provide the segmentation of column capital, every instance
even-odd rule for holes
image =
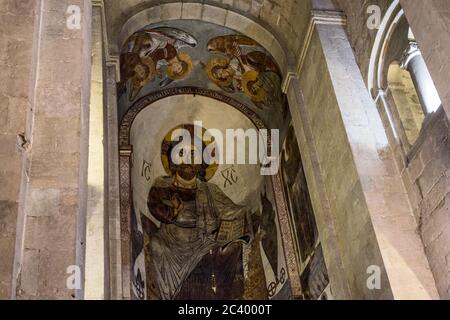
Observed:
[[[115,72],[116,82],[120,82],[121,78],[120,71],[120,56],[116,55],[108,55],[106,63],[107,66],[111,66],[115,68]]]
[[[290,70],[292,71],[288,71],[286,75],[282,84],[282,92],[286,94],[287,94],[290,84],[293,79],[298,79],[299,77],[298,73],[294,71]]]
[[[311,15],[309,25],[303,46],[298,60],[296,70],[292,70],[288,71],[283,82],[282,87],[283,92],[287,94],[291,80],[298,79],[303,66],[307,51],[309,48],[311,42],[314,29],[316,25],[334,25],[345,26],[347,22],[346,16],[343,11],[321,10],[316,10],[311,10]]]
[[[400,67],[405,70],[408,69],[409,63],[416,57],[421,55],[420,49],[418,47],[418,43],[414,41],[410,41],[408,46],[405,50],[402,56],[401,61]]]
[[[410,74],[423,110],[425,114],[433,113],[443,104],[436,89],[432,78],[416,42],[414,41],[410,41],[409,45],[403,54],[401,62],[401,68],[407,70]]]
[[[346,16],[343,11],[320,10],[311,10],[311,16],[309,25],[301,52],[299,58],[296,71],[299,75],[303,67],[304,61],[312,39],[313,33],[315,29],[316,25],[330,25],[345,26],[347,22]]]
[[[312,24],[314,26],[318,24],[333,25],[342,25],[342,26],[346,25],[347,21],[347,19],[345,13],[341,11],[321,10],[312,10],[311,13],[311,18],[310,25]]]
[[[104,7],[104,0],[92,0],[92,6],[95,6]]]

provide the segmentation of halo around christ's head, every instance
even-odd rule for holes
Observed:
[[[198,178],[204,181],[208,181],[214,176],[218,169],[219,165],[218,163],[214,162],[211,164],[206,163],[203,157],[203,152],[210,144],[215,143],[214,140],[206,135],[205,134],[207,130],[205,128],[201,127],[199,131],[202,133],[202,137],[195,136],[195,126],[192,124],[183,124],[175,127],[170,130],[165,136],[162,142],[161,147],[161,161],[164,168],[167,174],[172,176],[175,174],[172,169],[170,163],[171,151],[174,146],[181,142],[176,141],[172,141],[172,135],[175,130],[182,129],[189,131],[191,138],[191,146],[195,149],[195,141],[202,140],[202,168],[200,176]],[[214,152],[218,152],[217,148],[214,148]]]

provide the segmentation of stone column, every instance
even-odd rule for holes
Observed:
[[[91,0],[36,0],[36,25],[33,55],[35,74],[30,85],[33,99],[30,104],[30,113],[24,138],[27,142],[23,157],[24,169],[19,210],[19,219],[13,281],[13,299],[70,299],[83,297],[83,277],[87,188],[88,136],[88,119],[90,84],[90,76]],[[71,274],[73,281],[67,281]]]
[[[107,162],[106,191],[107,203],[108,237],[107,238],[109,245],[107,252],[109,257],[109,299],[122,299],[122,269],[121,246],[120,220],[119,161],[118,128],[117,91],[116,85],[117,81],[117,73],[119,66],[118,57],[113,61],[107,62],[106,79],[106,133],[105,137],[107,142],[106,146]]]
[[[306,42],[302,52],[297,70],[299,85],[289,90],[302,92],[304,104],[301,121],[308,122],[311,130],[310,143],[314,154],[309,156],[316,161],[315,170],[322,182],[324,198],[328,200],[330,220],[318,219],[319,233],[324,244],[329,246],[327,252],[332,252],[331,242],[322,239],[328,224],[334,223],[335,247],[339,256],[335,261],[342,262],[334,267],[340,269],[340,277],[344,278],[338,298],[367,299],[411,298],[422,299],[437,297],[436,290],[420,238],[416,233],[416,226],[400,176],[395,165],[383,126],[375,104],[370,96],[356,62],[354,54],[344,29],[345,19],[339,11],[313,11]],[[378,285],[370,287],[370,277],[374,274],[380,275]],[[308,184],[314,180],[309,177]],[[329,255],[327,262],[332,261]]]
[[[420,47],[422,54],[440,97],[442,100],[444,109],[446,112],[447,118],[450,122],[450,55],[447,53],[450,52],[450,38],[448,34],[450,31],[450,2],[446,0],[431,0],[427,1],[405,0],[399,0],[401,4],[413,33],[417,42]]]
[[[88,175],[88,192],[87,215],[86,240],[85,285],[85,291],[84,298],[90,300],[103,300],[105,297],[105,172],[104,149],[104,80],[103,37],[102,8],[101,4],[95,4],[92,10],[92,56],[91,79],[91,92],[89,122],[89,152]]]
[[[409,72],[413,81],[425,115],[435,112],[442,104],[435,86],[421,53],[416,43],[411,41],[402,58],[401,67]]]
[[[334,297],[343,299],[350,296],[348,281],[342,274],[343,265],[341,259],[342,254],[337,244],[336,229],[334,217],[330,209],[330,201],[326,192],[322,175],[320,173],[320,166],[314,138],[308,118],[305,104],[301,93],[298,75],[294,74],[290,74],[286,82],[287,86],[284,90],[287,96],[292,117],[293,125],[295,130],[300,152],[302,156],[303,165],[307,181],[315,216],[319,230],[320,239]]]

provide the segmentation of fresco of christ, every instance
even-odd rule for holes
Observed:
[[[249,221],[249,209],[236,204],[214,184],[207,182],[218,168],[213,165],[186,163],[175,165],[169,157],[176,143],[165,140],[162,147],[163,163],[170,174],[156,179],[149,193],[147,203],[151,215],[161,223],[157,228],[148,218],[142,217],[145,237],[145,259],[147,279],[147,298],[168,300],[179,299],[241,299],[244,289],[242,258],[242,244],[251,241],[247,226]],[[198,151],[193,144],[189,146],[184,146],[182,150],[191,150],[194,159]],[[193,125],[187,128],[193,132]]]

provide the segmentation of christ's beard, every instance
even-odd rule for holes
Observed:
[[[187,181],[189,181],[193,179],[197,176],[198,172],[192,165],[182,165],[177,171],[179,176],[183,179]]]

